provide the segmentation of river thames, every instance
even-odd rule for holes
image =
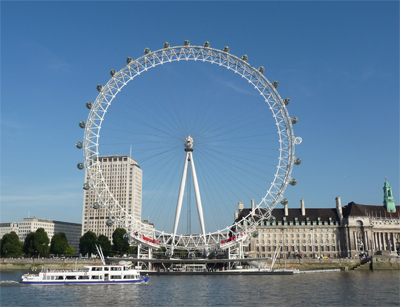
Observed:
[[[25,271],[1,271],[1,296],[0,303],[1,307],[36,306],[178,306],[381,306],[400,306],[400,271],[355,271],[322,273],[300,274],[285,276],[268,276],[264,275],[256,276],[151,276],[148,284],[138,285],[90,285],[34,286],[22,285],[17,282]]]

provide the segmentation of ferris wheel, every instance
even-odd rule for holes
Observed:
[[[270,82],[264,75],[264,67],[255,68],[248,63],[248,55],[238,57],[232,54],[227,46],[222,50],[211,48],[208,41],[202,46],[192,46],[187,39],[182,46],[171,47],[166,41],[164,48],[153,52],[147,47],[144,51],[144,55],[134,60],[128,56],[126,66],[119,71],[110,70],[111,78],[105,85],[96,86],[99,93],[95,101],[86,105],[90,111],[87,120],[78,124],[84,131],[84,140],[75,145],[83,150],[84,162],[78,164],[78,169],[86,169],[88,178],[82,187],[86,190],[93,189],[99,200],[92,205],[94,209],[104,208],[108,211],[109,218],[105,223],[109,226],[117,224],[127,230],[125,238],[149,249],[165,249],[168,256],[178,249],[191,253],[199,250],[207,253],[249,244],[251,236],[257,236],[256,228],[271,218],[271,212],[278,203],[287,204],[288,200],[284,196],[285,188],[298,182],[291,177],[293,166],[301,164],[301,159],[295,157],[295,145],[301,144],[302,138],[294,136],[293,125],[298,121],[297,117],[290,117],[287,108],[290,98],[282,99],[277,91],[278,81]],[[100,150],[112,147],[115,154],[118,140],[124,145],[134,142],[134,157],[141,165],[145,179],[146,172],[152,173],[148,189],[143,181],[144,206],[148,206],[150,211],[155,212],[155,227],[139,218],[135,218],[120,202],[108,184],[98,158],[105,153]],[[192,198],[196,204],[198,219],[198,233],[179,233],[179,223],[185,196],[187,200],[188,217]],[[257,199],[257,205],[253,206],[247,215],[229,222],[233,212],[230,207],[223,213],[216,208],[238,201],[247,196]],[[212,229],[207,220],[228,214],[228,221],[224,226]],[[174,221],[169,230],[157,228],[169,220]],[[135,85],[130,94],[124,93],[130,80]],[[159,96],[154,96],[161,87],[164,92]],[[225,88],[225,95],[220,93],[221,86]],[[155,78],[159,84],[152,85]],[[202,77],[195,76],[201,71]],[[214,69],[219,74],[215,78]],[[126,143],[121,140],[130,138]],[[266,161],[271,157],[274,162]],[[190,194],[193,188],[194,197]],[[228,77],[224,71],[230,72]]]

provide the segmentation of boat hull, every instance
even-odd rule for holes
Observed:
[[[31,285],[90,285],[101,284],[105,285],[122,284],[143,283],[147,283],[149,279],[149,277],[143,277],[137,280],[117,281],[64,281],[58,281],[60,282],[54,281],[23,281],[19,282],[22,284]]]

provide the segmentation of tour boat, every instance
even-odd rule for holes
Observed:
[[[39,274],[23,274],[21,282],[23,284],[38,285],[85,284],[120,284],[141,283],[145,283],[149,280],[149,276],[143,276],[128,263],[119,263],[121,264],[97,265],[84,266],[83,269],[73,270],[51,270],[43,268]]]

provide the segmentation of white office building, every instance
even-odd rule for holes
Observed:
[[[120,156],[115,155],[99,157],[100,165],[105,182],[119,204],[125,209],[127,213],[131,215],[136,219],[141,220],[142,194],[142,171],[137,162],[128,156]],[[82,226],[82,235],[88,231],[94,232],[97,236],[102,235],[106,235],[112,242],[112,235],[116,228],[121,226],[116,224],[110,227],[106,225],[106,221],[110,218],[107,210],[103,207],[94,210],[92,206],[94,202],[99,202],[94,189],[84,190]],[[90,180],[86,171],[85,177],[86,181]]]
[[[39,228],[43,228],[47,234],[50,241],[54,235],[62,231],[66,236],[69,245],[73,247],[76,254],[79,253],[79,242],[81,234],[82,225],[77,223],[73,223],[43,219],[33,217],[31,218],[24,218],[24,220],[20,222],[2,223],[0,225],[0,233],[1,237],[6,234],[12,231],[16,232],[18,236],[20,241],[23,242],[29,233],[34,232]]]

